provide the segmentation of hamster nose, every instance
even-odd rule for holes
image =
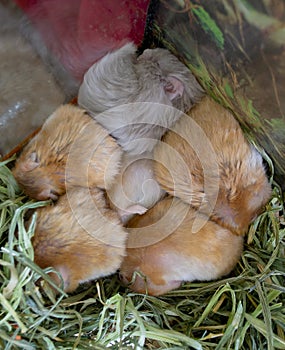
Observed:
[[[49,198],[55,201],[58,200],[59,196],[57,192],[53,190],[50,190]]]
[[[57,192],[51,189],[45,189],[41,191],[36,197],[36,199],[41,200],[46,200],[51,199],[55,201],[57,200],[59,196]]]
[[[124,273],[119,272],[119,275],[118,273],[120,281],[125,285],[128,285],[130,282]]]

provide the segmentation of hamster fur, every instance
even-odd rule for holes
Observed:
[[[124,224],[135,214],[143,214],[165,195],[165,193],[155,179],[153,165],[153,158],[152,153],[145,153],[141,155],[131,155],[125,152],[122,159],[121,171],[116,180],[109,190],[107,191],[109,199],[112,204],[118,211],[118,212]]]
[[[160,184],[167,192],[180,198],[202,212],[208,206],[207,210],[212,220],[235,233],[242,235],[246,233],[249,225],[270,198],[271,188],[266,175],[261,155],[247,142],[239,125],[231,113],[209,97],[205,97],[189,112],[189,116],[185,115],[181,118],[171,131],[164,136],[163,141],[154,149],[154,157],[157,161],[155,165],[155,175]]]
[[[125,254],[125,243],[127,234],[122,228],[117,214],[112,210],[107,208],[103,191],[97,188],[88,189],[86,188],[78,187],[68,190],[66,194],[62,195],[54,205],[37,209],[36,229],[32,242],[34,249],[34,260],[41,268],[52,267],[60,273],[64,282],[64,289],[67,293],[75,290],[80,283],[91,280],[114,273],[118,269]],[[59,284],[59,279],[55,273],[50,276]]]
[[[243,237],[234,234],[214,222],[208,221],[200,231],[193,233],[192,226],[195,218],[198,213],[187,204],[176,198],[168,197],[159,202],[144,215],[133,218],[128,224],[127,254],[122,263],[120,270],[121,279],[125,284],[130,283],[130,288],[136,292],[154,295],[160,295],[179,287],[183,281],[189,281],[200,280],[204,281],[216,279],[229,273],[239,260],[243,246]]]
[[[202,97],[203,91],[188,68],[166,49],[147,49],[137,58],[136,47],[133,43],[128,43],[121,48],[106,55],[92,66],[85,74],[83,82],[79,89],[78,104],[90,112],[93,118],[106,128],[122,147],[126,151],[137,154],[153,150],[147,139],[160,139],[166,129],[170,127],[178,120],[181,115],[175,108],[165,108],[163,105],[176,107],[183,111],[187,110]],[[144,143],[141,140],[140,147],[134,143],[128,143],[135,138],[146,139]]]
[[[102,126],[97,123],[82,109],[72,105],[67,104],[59,107],[46,121],[43,125],[40,131],[24,148],[17,160],[13,170],[13,174],[24,192],[31,197],[40,200],[51,199],[55,200],[66,191],[66,186],[97,186],[102,188],[106,188],[110,187],[116,175],[119,173],[122,151],[115,141]],[[108,165],[108,172],[105,171]],[[113,166],[109,166],[111,162]]]

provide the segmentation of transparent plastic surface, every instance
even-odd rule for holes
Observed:
[[[215,1],[165,0],[157,1],[153,0],[150,5],[154,21],[148,30],[144,45],[164,45],[185,62],[194,73],[207,92],[225,106],[233,110],[243,129],[250,140],[265,150],[272,159],[281,185],[285,185],[284,177],[285,171],[285,46],[285,0],[247,0],[229,1],[219,0]]]
[[[43,61],[37,54],[32,46],[23,36],[19,31],[20,19],[17,9],[0,4],[0,19],[1,23],[0,30],[0,87],[1,91],[0,100],[0,154],[5,155],[25,138],[33,131],[42,125],[43,121],[49,116],[58,105],[64,102],[65,98],[65,94],[58,85],[53,75],[48,69],[47,65]]]
[[[0,103],[0,154],[4,156],[36,129],[42,125],[44,120],[61,104],[69,101],[77,95],[79,85],[86,70],[97,60],[111,50],[121,46],[127,41],[133,41],[138,45],[143,37],[145,21],[149,0],[121,1],[108,0],[104,1],[98,0],[93,1],[79,0],[2,0],[0,6],[0,70],[1,74],[0,83],[1,90]]]

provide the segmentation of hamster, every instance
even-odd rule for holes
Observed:
[[[197,280],[206,281],[216,279],[229,273],[239,260],[243,247],[243,237],[233,234],[228,230],[209,220],[200,231],[193,233],[192,229],[193,223],[198,212],[179,199],[171,197],[167,197],[159,202],[144,215],[134,217],[128,224],[127,254],[122,262],[120,270],[120,276],[124,284],[130,284],[130,288],[136,292],[152,295],[160,295],[179,287],[183,281],[192,281]]]
[[[109,190],[107,191],[109,200],[118,212],[124,224],[135,214],[143,214],[165,195],[165,193],[157,182],[154,175],[152,153],[145,153],[141,155],[131,155],[125,152],[122,159],[121,171],[116,180]]]
[[[239,235],[245,234],[249,225],[254,219],[269,199],[271,194],[271,187],[266,176],[261,155],[247,142],[239,125],[231,113],[209,97],[204,97],[189,113],[181,118],[171,131],[164,136],[163,141],[154,149],[155,169],[155,175],[160,184],[167,192],[180,198],[187,203],[207,214],[213,221]]]
[[[59,107],[46,121],[43,125],[41,130],[24,148],[17,160],[13,170],[13,174],[20,186],[27,195],[38,200],[50,199],[55,200],[61,195],[65,193],[66,187],[81,186],[95,186],[103,188],[110,187],[116,175],[119,173],[122,151],[115,141],[102,126],[97,123],[82,109],[72,105],[67,104]],[[108,167],[108,172],[105,171],[111,161],[112,165]]]
[[[120,265],[125,253],[126,238],[127,234],[122,227],[117,214],[106,206],[106,202],[103,191],[97,188],[90,189],[81,187],[69,189],[66,194],[62,195],[54,205],[37,209],[37,213],[35,233],[32,242],[34,250],[34,260],[41,268],[52,267],[61,274],[64,284],[64,291],[69,292],[74,291],[80,283],[108,275],[116,272]],[[60,280],[54,272],[51,276],[58,285],[60,285]]]
[[[152,150],[152,145],[147,141],[151,139],[160,139],[167,129],[173,125],[181,116],[178,110],[186,111],[203,96],[203,91],[189,69],[167,50],[158,48],[145,50],[138,58],[136,54],[136,46],[132,43],[128,43],[119,49],[106,55],[92,66],[84,75],[84,79],[80,87],[78,97],[78,104],[89,112],[93,118],[106,128],[126,152],[137,154]],[[138,138],[145,139],[138,144],[128,142]],[[177,108],[167,108],[165,106],[172,106]]]

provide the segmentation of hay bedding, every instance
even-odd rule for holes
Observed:
[[[160,297],[153,297],[136,294],[121,286],[117,274],[82,286],[73,295],[67,295],[63,292],[55,297],[50,286],[47,273],[50,269],[42,270],[33,263],[33,249],[31,243],[35,222],[35,216],[28,229],[24,229],[24,217],[30,210],[49,203],[30,201],[19,189],[9,169],[13,158],[0,163],[0,232],[1,236],[0,269],[0,297],[1,301],[0,320],[0,349],[144,349],[285,349],[285,295],[284,278],[285,226],[283,197],[278,185],[274,184],[274,193],[265,213],[259,216],[250,228],[243,255],[234,271],[227,278],[209,283],[186,283],[179,289]],[[37,281],[42,276],[41,289]]]

